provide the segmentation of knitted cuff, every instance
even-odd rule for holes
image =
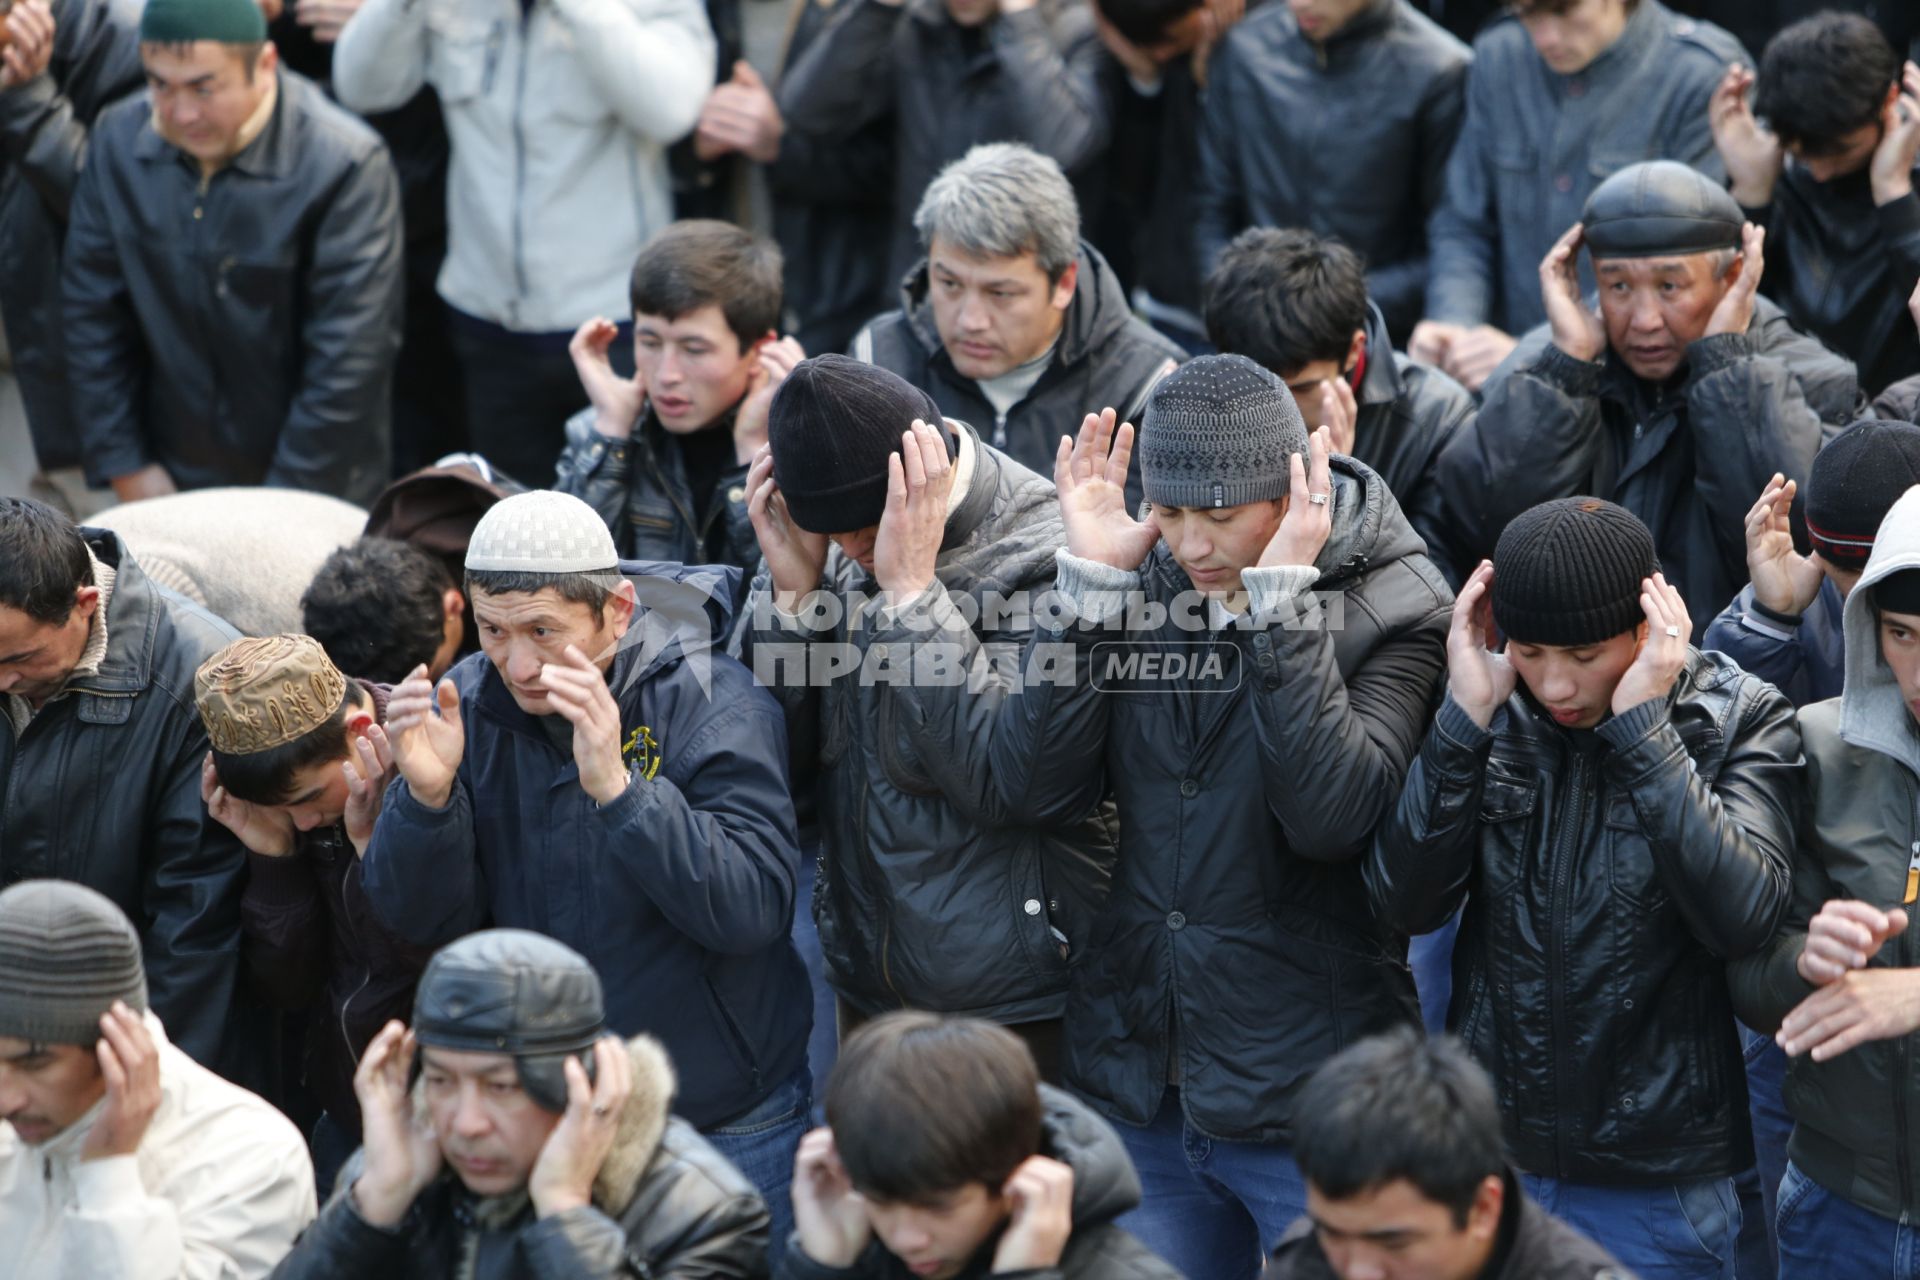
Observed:
[[[1055,590],[1072,603],[1081,622],[1097,625],[1123,614],[1128,594],[1138,589],[1141,577],[1139,572],[1119,569],[1073,555],[1063,547],[1056,551],[1056,571]]]
[[[1688,364],[1694,379],[1699,379],[1742,360],[1752,358],[1757,352],[1751,333],[1711,335],[1697,340],[1688,347]]]
[[[1313,566],[1284,565],[1246,569],[1241,572],[1241,583],[1247,593],[1249,610],[1256,626],[1269,626],[1296,616],[1299,611],[1294,602],[1300,594],[1311,589],[1318,580],[1320,572]]]
[[[1583,361],[1549,343],[1528,370],[1536,377],[1572,396],[1587,397],[1598,395],[1605,360]]]

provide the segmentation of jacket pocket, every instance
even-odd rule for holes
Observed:
[[[456,28],[434,31],[428,54],[428,76],[443,104],[450,106],[480,98],[489,86],[488,82],[503,51],[505,36],[498,23],[491,32],[471,24],[461,24]]]
[[[1610,888],[1614,896],[1643,914],[1658,911],[1668,903],[1668,896],[1659,879],[1650,845],[1631,797],[1617,792],[1609,798],[1605,821],[1606,856]]]
[[[1537,222],[1541,186],[1545,179],[1541,172],[1538,152],[1520,138],[1496,137],[1489,144],[1490,179],[1495,200],[1495,217],[1502,226],[1527,226]]]
[[[1503,771],[1497,761],[1490,761],[1482,791],[1479,820],[1483,829],[1479,873],[1481,891],[1490,899],[1502,898],[1519,883],[1522,869],[1532,857],[1539,784],[1535,779]]]

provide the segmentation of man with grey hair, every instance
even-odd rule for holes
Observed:
[[[1475,423],[1455,435],[1438,462],[1438,482],[1461,563],[1489,555],[1508,520],[1545,500],[1585,494],[1617,502],[1653,529],[1666,577],[1679,587],[1695,625],[1703,627],[1747,584],[1744,525],[1754,498],[1776,474],[1804,485],[1815,451],[1855,417],[1860,400],[1854,365],[1794,329],[1780,308],[1758,293],[1764,236],[1719,183],[1676,161],[1653,161],[1626,167],[1601,184],[1538,269],[1547,322],[1528,334],[1490,383]],[[1577,271],[1584,244],[1601,287],[1597,301],[1582,297]]]
[[[267,1275],[316,1212],[313,1172],[302,1137],[290,1122],[266,1103],[197,1064],[170,1043],[159,1019],[149,1010],[140,939],[128,917],[105,896],[77,884],[28,879],[0,893],[0,1236],[8,1255],[1,1269],[16,1280],[116,1277],[122,1280],[254,1280]]]
[[[995,143],[976,147],[944,169],[927,188],[914,218],[927,257],[903,285],[900,309],[876,318],[855,340],[852,355],[888,369],[929,394],[946,417],[970,423],[992,445],[1031,469],[1047,474],[1059,436],[1072,430],[1087,408],[1111,406],[1125,419],[1137,417],[1155,383],[1186,357],[1180,347],[1133,317],[1122,284],[1099,252],[1080,238],[1079,209],[1072,189],[1057,162],[1019,144]],[[1141,496],[1137,469],[1126,485],[1131,510]]]

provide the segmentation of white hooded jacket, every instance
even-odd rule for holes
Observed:
[[[21,1141],[11,1126],[0,1122],[0,1272],[15,1280],[242,1280],[268,1275],[316,1212],[314,1175],[305,1143],[292,1123],[263,1100],[206,1070],[168,1042],[158,1019],[148,1012],[144,1021],[159,1050],[162,1101],[135,1155],[81,1162],[85,1139],[105,1105],[104,1098],[58,1136],[37,1148]]]

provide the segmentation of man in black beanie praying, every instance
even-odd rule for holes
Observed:
[[[1111,801],[1060,821],[1018,822],[992,793],[988,763],[998,707],[1018,686],[1018,661],[1033,605],[1053,587],[1055,549],[1065,540],[1051,484],[980,439],[972,425],[943,418],[931,397],[892,372],[845,357],[830,354],[798,363],[773,398],[769,442],[747,474],[747,505],[766,561],[749,598],[754,671],[784,702],[793,754],[795,795],[812,790],[822,831],[822,860],[813,907],[844,1034],[878,1013],[904,1006],[990,1018],[1025,1038],[1045,1078],[1057,1080],[1070,951],[1085,943],[1114,855]]]
[[[1742,1052],[1725,976],[1727,962],[1763,948],[1785,909],[1803,779],[1800,740],[1786,696],[1721,655],[1691,648],[1688,606],[1660,571],[1653,535],[1623,507],[1587,496],[1542,503],[1516,518],[1459,593],[1448,639],[1448,694],[1364,865],[1371,897],[1386,927],[1423,933],[1464,906],[1449,1023],[1497,1081],[1509,1150],[1532,1198],[1597,1240],[1638,1276],[1730,1280],[1741,1219],[1732,1176],[1753,1163]]]
[[[1703,628],[1747,582],[1743,528],[1753,500],[1775,473],[1804,484],[1814,455],[1824,441],[1858,416],[1859,392],[1853,365],[1794,328],[1779,307],[1759,293],[1764,235],[1719,184],[1678,162],[1660,161],[1631,165],[1603,182],[1539,268],[1547,322],[1532,331],[1487,383],[1481,410],[1469,429],[1456,433],[1437,465],[1455,545],[1487,555],[1508,521],[1538,502],[1587,493],[1620,503],[1653,530],[1665,570]],[[1577,266],[1583,245],[1594,263],[1598,300],[1581,295]]]

